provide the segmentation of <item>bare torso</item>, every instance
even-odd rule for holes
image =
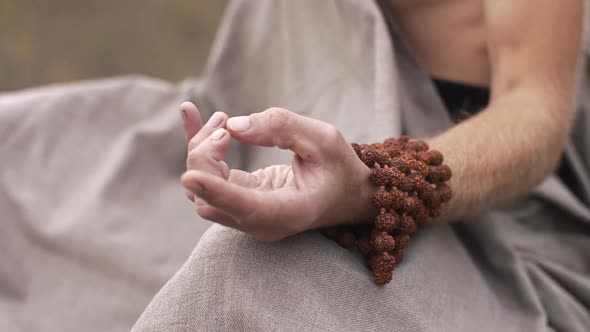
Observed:
[[[484,7],[483,0],[388,0],[394,16],[407,42],[414,51],[419,63],[434,77],[485,86],[490,86],[490,66],[486,46]]]

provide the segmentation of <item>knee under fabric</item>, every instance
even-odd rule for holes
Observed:
[[[391,281],[394,268],[403,260],[403,250],[408,245],[411,235],[419,228],[426,224],[429,218],[438,218],[442,213],[442,205],[451,199],[452,191],[447,182],[452,176],[451,168],[443,164],[443,156],[438,150],[429,150],[427,143],[404,136],[398,139],[390,138],[381,143],[351,145],[362,162],[373,170],[369,180],[380,188],[372,195],[372,204],[379,211],[372,222],[351,226],[343,226],[324,229],[323,234],[347,249],[356,247],[366,258],[369,266],[373,272],[375,283],[383,285]]]

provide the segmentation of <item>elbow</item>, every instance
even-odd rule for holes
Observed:
[[[556,172],[560,165],[564,154],[565,148],[567,141],[567,136],[562,139],[554,139],[552,143],[547,145],[548,148],[542,152],[543,156],[537,159],[537,161],[532,165],[536,164],[538,172],[531,172],[536,174],[536,178],[533,185],[538,185],[543,181],[549,176]]]
[[[557,152],[552,155],[545,168],[540,182],[552,174],[556,172],[559,167],[561,163],[562,158],[564,149],[562,148]]]
[[[538,173],[538,184],[557,170],[560,165],[567,144],[569,140],[573,115],[573,106],[564,101],[559,103],[555,102],[552,103],[546,100],[536,107],[537,115],[537,120],[534,122],[537,127],[534,134],[534,138],[531,143],[536,144],[536,151],[533,155],[535,159],[530,163],[539,171],[534,173]]]

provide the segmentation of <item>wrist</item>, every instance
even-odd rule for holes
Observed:
[[[373,219],[379,212],[376,207],[372,203],[372,198],[374,194],[379,188],[369,180],[372,173],[371,169],[363,164],[363,170],[361,173],[361,182],[359,186],[358,197],[357,201],[359,204],[357,208],[356,219],[352,222],[355,224],[366,223]]]

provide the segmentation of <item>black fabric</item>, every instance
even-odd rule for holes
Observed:
[[[456,121],[460,121],[481,111],[488,105],[490,97],[490,92],[489,88],[435,78],[433,78],[433,82],[452,119]]]

